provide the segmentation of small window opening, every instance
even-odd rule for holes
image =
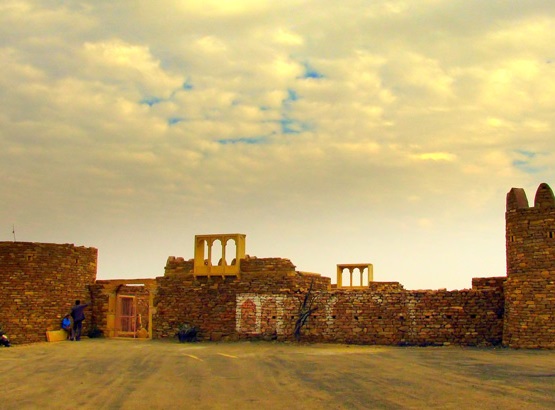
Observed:
[[[555,238],[555,231],[549,231],[548,234],[548,238],[553,239]]]

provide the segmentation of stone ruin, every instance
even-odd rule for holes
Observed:
[[[373,280],[373,269],[370,263],[337,264],[337,284],[332,285],[330,278],[313,273],[298,271],[290,260],[283,258],[259,258],[246,255],[246,234],[195,235],[194,258],[168,257],[163,276],[151,279],[117,280],[97,280],[97,249],[71,245],[19,242],[0,242],[0,322],[14,344],[44,341],[46,332],[59,329],[61,319],[76,299],[92,301],[84,328],[100,330],[107,337],[146,338],[173,338],[181,324],[187,324],[198,329],[198,339],[208,341],[231,341],[247,339],[292,340],[303,302],[310,291],[312,310],[301,331],[303,341],[390,345],[425,345],[504,346],[518,348],[555,348],[555,199],[549,185],[540,184],[531,208],[523,189],[513,187],[507,195],[506,222],[507,276],[472,279],[472,289],[454,290],[407,290],[397,282],[378,282]]]

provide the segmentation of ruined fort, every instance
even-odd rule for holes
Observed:
[[[228,341],[246,339],[293,340],[300,307],[309,292],[314,309],[302,330],[303,341],[391,345],[425,345],[504,346],[515,348],[555,348],[555,198],[548,184],[540,184],[531,207],[523,189],[512,188],[506,198],[506,252],[507,270],[505,276],[473,279],[470,290],[407,290],[398,282],[375,282],[370,262],[337,264],[337,284],[331,284],[331,279],[317,274],[298,271],[290,260],[283,258],[259,258],[246,254],[246,235],[240,234],[197,235],[192,259],[171,256],[167,259],[164,275],[151,279],[119,280],[97,280],[97,249],[72,245],[22,242],[0,242],[0,322],[14,344],[46,341],[46,332],[59,329],[62,316],[69,311],[74,300],[91,301],[85,327],[101,330],[106,337],[150,338],[174,338],[180,325],[185,323],[198,329],[200,341]]]

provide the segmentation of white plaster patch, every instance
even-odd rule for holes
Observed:
[[[260,334],[262,326],[262,312],[263,308],[267,310],[268,316],[275,316],[275,332],[278,334],[284,334],[284,302],[287,296],[283,295],[268,294],[270,295],[262,295],[250,293],[236,295],[236,329],[237,333]],[[248,312],[243,312],[243,306],[250,301],[255,307],[255,323],[254,328],[248,323],[244,323],[244,318]],[[275,311],[269,311],[270,309],[268,305],[271,301],[275,303]]]

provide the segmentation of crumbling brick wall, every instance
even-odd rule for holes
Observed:
[[[371,289],[357,290],[336,290],[329,292],[320,292],[316,304],[319,308],[310,318],[303,332],[303,338],[310,341],[321,342],[392,345],[445,345],[449,344],[466,345],[497,345],[502,341],[504,296],[500,289],[451,291],[405,291],[400,286],[396,289],[376,291]],[[291,319],[296,318],[294,307],[290,312]]]
[[[493,345],[501,342],[503,327],[503,278],[476,279],[471,290],[455,291],[407,291],[397,282],[371,282],[367,289],[332,289],[329,278],[294,271],[295,267],[289,260],[280,258],[249,258],[241,261],[241,273],[239,278],[194,278],[188,261],[169,258],[165,277],[158,278],[158,288],[155,303],[157,312],[154,318],[154,337],[162,338],[174,336],[180,323],[187,323],[199,328],[201,338],[208,340],[233,340],[254,338],[292,340],[300,306],[312,283],[312,292],[316,299],[313,306],[317,308],[301,332],[305,341],[395,345],[440,345],[449,344],[472,345]]]
[[[167,260],[165,268],[165,275],[179,274],[186,273],[192,273],[194,268],[194,259],[185,260],[181,257],[170,256]]]
[[[93,303],[90,309],[90,325],[95,326],[99,329],[107,336],[106,330],[108,326],[107,322],[109,309],[109,295],[104,292],[104,289],[106,281],[97,281],[92,285],[90,287],[90,292]]]
[[[0,242],[0,322],[13,343],[24,343],[45,341],[45,331],[59,329],[62,317],[69,312],[76,299],[86,302],[90,300],[89,286],[95,283],[97,267],[97,248],[77,247],[72,244],[53,244],[22,242]]]
[[[295,271],[295,267],[288,259],[278,258],[248,258],[241,261],[241,278],[227,277],[204,277],[194,278],[190,261],[169,257],[165,276],[157,278],[158,284],[154,303],[156,312],[153,318],[153,337],[158,338],[173,337],[181,323],[187,323],[200,329],[200,337],[207,340],[236,339],[243,337],[236,332],[236,307],[237,295],[255,292],[262,295],[280,294],[295,295],[304,294],[313,283],[313,290],[321,290],[330,288],[330,279],[319,275],[305,274]],[[268,332],[263,332],[255,337],[263,337]],[[274,320],[271,315],[264,320]]]

